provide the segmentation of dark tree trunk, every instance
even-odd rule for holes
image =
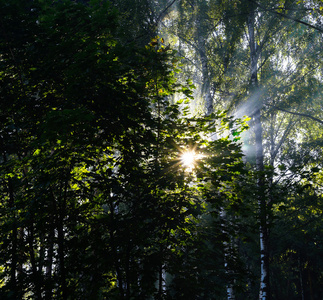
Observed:
[[[52,282],[51,284],[52,276],[53,262],[54,242],[54,230],[53,228],[48,229],[50,230],[48,236],[48,242],[47,240],[48,245],[47,247],[48,251],[46,259],[46,271],[45,276],[46,280],[45,293],[45,299],[48,300],[52,299]],[[51,226],[51,228],[53,224],[50,224]]]
[[[28,237],[29,251],[30,258],[32,271],[32,280],[34,284],[35,290],[35,296],[34,294],[35,299],[42,299],[41,292],[41,281],[40,270],[38,270],[33,246],[34,244],[34,230],[33,217],[30,222],[29,229]]]
[[[67,286],[66,281],[66,277],[65,254],[65,242],[64,225],[64,221],[66,214],[67,189],[68,185],[68,181],[67,176],[64,183],[64,185],[62,188],[63,191],[60,193],[59,202],[58,212],[57,219],[57,233],[58,249],[59,265],[59,269],[60,287],[61,291],[62,299],[67,299],[68,297]]]
[[[9,284],[10,288],[14,294],[13,297],[17,297],[19,295],[17,294],[19,289],[17,283],[17,274],[18,270],[17,266],[18,262],[18,231],[16,218],[16,214],[14,210],[15,204],[14,190],[12,180],[9,176],[7,184],[8,194],[8,205],[10,209],[11,209],[13,214],[11,217],[13,218],[12,227],[10,238],[11,242],[10,257],[11,260],[9,276]],[[5,164],[7,161],[7,155],[5,152],[3,155],[3,160]]]
[[[11,238],[11,257],[10,278],[10,287],[15,294],[17,293],[18,289],[16,276],[17,276],[18,253],[18,231],[16,218],[15,214],[16,214],[13,210],[13,217],[14,219],[12,223],[12,230],[10,240]],[[10,178],[8,179],[9,199],[9,207],[13,209],[15,205],[14,200],[14,196],[12,183]]]

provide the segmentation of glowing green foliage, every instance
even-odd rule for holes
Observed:
[[[128,16],[122,1],[112,4],[107,1],[33,1],[16,0],[11,2],[1,1],[0,11],[5,16],[1,26],[0,47],[1,80],[0,99],[1,147],[0,256],[0,299],[22,299],[30,297],[36,299],[144,299],[177,295],[191,283],[195,294],[200,288],[206,292],[210,284],[222,285],[223,268],[217,268],[223,259],[222,231],[215,226],[215,234],[221,238],[207,246],[201,243],[205,234],[204,229],[210,226],[206,212],[210,209],[215,217],[219,216],[221,202],[229,208],[237,192],[234,183],[230,192],[228,186],[243,172],[242,155],[239,145],[233,142],[230,135],[211,142],[206,137],[215,132],[224,132],[229,122],[222,111],[209,117],[188,118],[181,111],[187,111],[188,98],[192,98],[192,83],[179,84],[174,76],[179,58],[161,37],[137,41],[129,41],[129,34],[139,29],[141,25],[127,30],[125,20],[131,20],[131,12]],[[192,147],[201,154],[194,170],[188,173],[180,160],[181,150]],[[165,271],[173,276],[173,288],[166,290],[155,284]],[[177,104],[171,104],[170,97],[178,92],[184,99]],[[244,127],[230,118],[230,123],[239,135]],[[214,250],[219,253],[217,261],[204,261]],[[189,279],[186,284],[182,282],[183,274]],[[216,291],[209,291],[210,297],[215,296]]]

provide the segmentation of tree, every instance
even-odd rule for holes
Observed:
[[[188,117],[184,103],[171,104],[170,99],[177,91],[184,99],[191,97],[190,84],[177,84],[174,75],[178,59],[175,52],[165,45],[163,39],[155,37],[144,47],[139,43],[129,41],[122,22],[126,16],[115,9],[122,7],[122,2],[88,1],[54,1],[17,1],[9,3],[1,1],[1,11],[4,16],[1,25],[0,56],[2,68],[1,77],[1,187],[2,194],[0,215],[1,233],[0,247],[1,257],[0,297],[8,299],[26,298],[41,299],[116,299],[182,297],[182,274],[188,275],[194,285],[191,292],[201,298],[222,274],[213,261],[200,268],[197,263],[215,252],[219,253],[219,261],[224,260],[220,242],[215,240],[207,245],[199,243],[210,233],[205,233],[210,223],[203,221],[210,209],[217,219],[221,202],[230,207],[236,200],[233,181],[243,170],[241,149],[237,141],[246,123],[234,121],[221,112],[205,117]],[[192,149],[201,155],[194,170],[188,170],[179,158],[186,149]],[[211,142],[203,137],[214,131],[222,132],[223,138]],[[173,277],[167,290],[164,277],[167,273]],[[210,273],[217,275],[199,287]],[[217,231],[220,240],[225,238]],[[193,272],[187,266],[194,266]],[[199,248],[204,252],[200,257]]]
[[[258,191],[254,194],[260,203],[258,220],[261,224],[262,243],[264,246],[263,269],[267,270],[267,275],[272,274],[268,270],[271,252],[270,245],[270,229],[273,225],[275,199],[283,181],[289,188],[292,180],[296,180],[298,173],[308,169],[311,161],[316,159],[311,155],[303,165],[296,163],[300,167],[295,169],[290,163],[294,159],[288,154],[295,153],[294,149],[307,149],[301,141],[313,133],[306,124],[312,120],[320,123],[322,110],[314,108],[321,106],[321,95],[319,91],[322,84],[320,66],[321,22],[320,5],[315,1],[209,1],[207,13],[193,16],[197,20],[200,16],[208,25],[204,35],[204,41],[209,47],[207,52],[208,72],[213,75],[213,87],[214,103],[226,103],[232,113],[240,116],[246,114],[255,118],[251,126],[254,130],[249,132],[249,141],[244,148],[248,149],[247,160],[256,172],[254,178],[258,178]],[[182,5],[183,12],[177,23],[183,27],[178,32],[178,36],[189,51],[184,52],[187,58],[186,63],[196,64],[197,60],[191,59],[199,52],[191,25],[194,21],[187,16],[198,5],[193,1],[181,1],[187,6]],[[262,276],[262,286],[266,291],[261,291],[260,296],[270,297],[269,287],[270,281],[268,276]],[[281,174],[280,167],[287,169]],[[290,171],[294,176],[286,176]],[[320,151],[318,147],[313,152]],[[180,50],[186,48],[182,45]],[[282,175],[277,177],[277,173]]]

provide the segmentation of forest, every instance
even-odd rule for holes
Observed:
[[[322,222],[323,200],[323,0],[0,0],[0,299],[134,300],[323,300],[323,231]]]

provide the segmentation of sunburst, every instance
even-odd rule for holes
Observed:
[[[190,150],[183,152],[181,155],[181,161],[184,166],[189,169],[193,169],[196,162],[197,156],[194,150]]]

